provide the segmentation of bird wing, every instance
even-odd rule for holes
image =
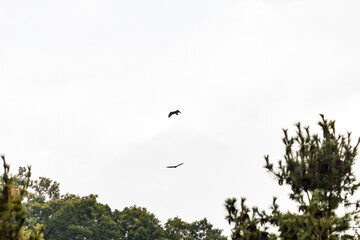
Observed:
[[[183,164],[184,163],[180,163],[180,164],[173,166],[167,166],[167,168],[177,168],[179,166]]]
[[[169,119],[174,113],[175,112],[170,112],[168,116]]]

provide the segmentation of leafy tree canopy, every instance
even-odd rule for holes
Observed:
[[[59,184],[49,179],[41,177],[38,181],[31,181],[32,193],[28,196],[26,204],[27,214],[27,220],[25,224],[28,230],[36,231],[39,226],[43,226],[43,235],[46,240],[57,239],[109,239],[144,240],[174,240],[178,239],[199,240],[223,240],[228,239],[221,235],[222,230],[216,229],[205,219],[191,223],[186,223],[179,218],[169,219],[167,223],[163,226],[153,213],[148,212],[146,208],[134,206],[124,208],[122,211],[116,210],[112,211],[109,206],[97,202],[97,195],[90,194],[89,196],[81,197],[72,194],[60,195],[59,190]],[[175,222],[181,222],[180,226]]]
[[[168,220],[165,225],[165,229],[166,235],[168,239],[177,240],[226,240],[227,238],[221,235],[222,231],[218,229],[214,229],[212,225],[208,222],[206,218],[202,220],[189,223],[183,221],[178,217]]]

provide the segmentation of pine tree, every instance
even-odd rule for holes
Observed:
[[[265,167],[275,178],[279,185],[288,184],[291,188],[290,199],[296,202],[298,207],[298,213],[281,213],[274,197],[270,213],[253,208],[252,217],[245,221],[242,216],[248,210],[244,203],[246,199],[242,199],[241,210],[237,210],[236,199],[227,199],[226,204],[229,223],[234,224],[233,239],[264,239],[258,235],[260,234],[268,238],[295,239],[356,239],[357,234],[355,230],[357,228],[359,213],[359,201],[351,201],[351,198],[360,185],[356,180],[353,170],[360,138],[354,146],[351,145],[351,135],[350,131],[346,135],[336,134],[335,127],[335,121],[327,121],[321,113],[321,119],[318,123],[322,131],[322,136],[310,133],[309,127],[302,127],[300,123],[296,124],[296,133],[295,137],[288,137],[288,129],[283,129],[284,134],[283,141],[285,148],[283,159],[278,161],[277,168],[274,170],[274,164],[270,163],[269,156],[265,156]],[[278,236],[268,233],[267,226],[272,226],[278,229]],[[342,206],[347,210],[344,215],[338,216],[335,211]],[[250,223],[254,224],[252,228],[243,228]],[[250,229],[255,229],[254,234],[249,235]]]

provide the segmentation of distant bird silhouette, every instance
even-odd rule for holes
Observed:
[[[182,162],[181,164],[180,164],[173,166],[167,166],[167,168],[176,168],[183,164]]]
[[[168,117],[169,119],[172,115],[176,114],[174,115],[179,115],[177,114],[182,113],[178,110],[174,111],[173,111],[169,113]]]

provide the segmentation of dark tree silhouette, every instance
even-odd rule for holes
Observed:
[[[177,114],[182,113],[178,110],[174,111],[173,111],[169,113],[168,117],[169,119],[172,115],[176,114],[174,115],[179,115]]]

